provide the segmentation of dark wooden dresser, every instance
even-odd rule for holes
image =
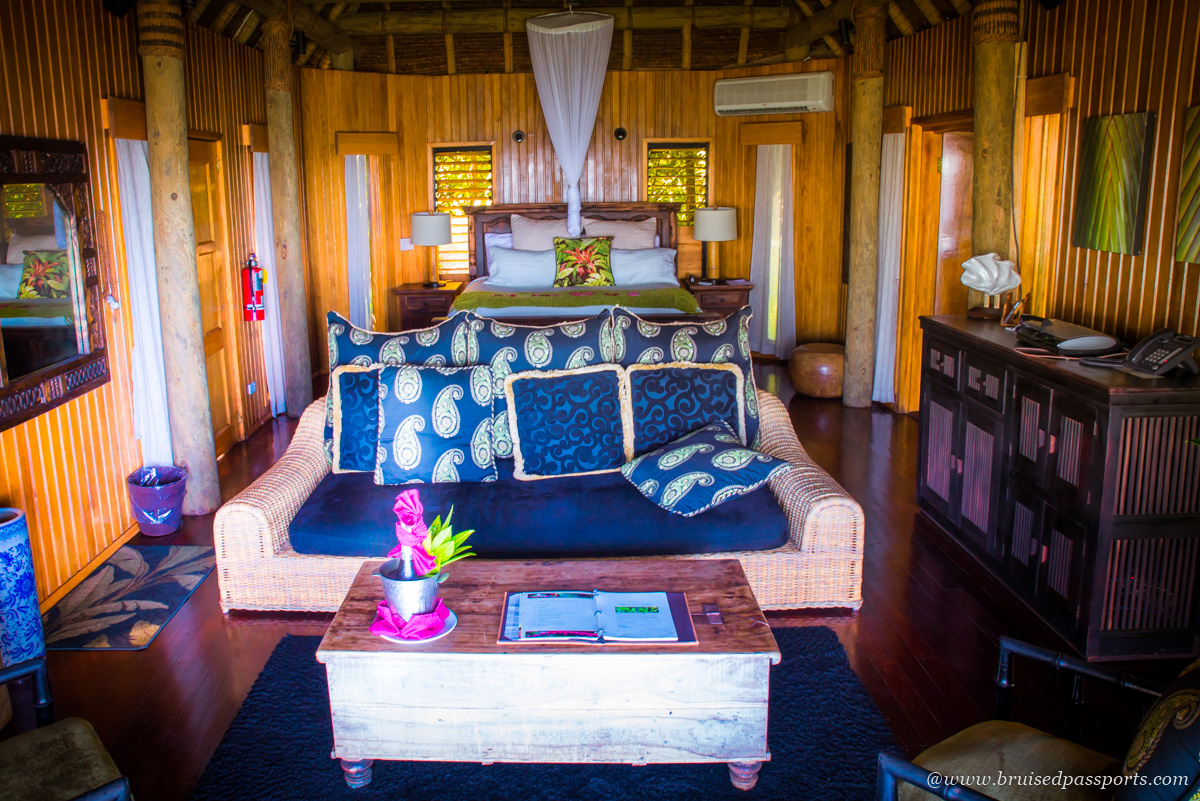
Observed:
[[[1200,580],[1200,447],[1188,442],[1200,435],[1200,377],[1139,378],[1125,373],[1018,354],[1016,337],[994,322],[947,316],[920,318],[924,336],[920,407],[919,504],[931,518],[974,554],[1036,612],[1091,660],[1198,655],[1197,585]]]

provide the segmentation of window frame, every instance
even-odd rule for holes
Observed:
[[[649,194],[649,154],[652,149],[685,148],[705,147],[707,154],[707,169],[704,204],[698,207],[715,205],[712,199],[712,178],[714,171],[714,151],[712,138],[672,137],[647,137],[642,140],[642,151],[639,167],[639,198],[645,202],[664,202],[662,201],[651,201]],[[691,230],[693,225],[685,225],[676,217],[677,228]]]
[[[492,168],[491,173],[491,204],[497,203],[497,162],[498,154],[495,140],[481,141],[437,142],[429,143],[427,147],[427,169],[428,173],[427,186],[429,207],[430,211],[437,211],[436,188],[436,170],[435,157],[439,152],[452,151],[481,151],[486,149],[490,152]],[[442,280],[443,274],[436,247],[433,257],[438,279]],[[445,273],[458,279],[469,277],[469,259],[466,273]],[[468,225],[467,242],[468,254],[470,247],[470,230]]]

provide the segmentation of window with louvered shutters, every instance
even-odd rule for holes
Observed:
[[[709,149],[706,143],[650,143],[647,148],[647,200],[651,202],[679,203],[681,207],[676,220],[680,226],[693,226],[694,208],[707,206],[708,170]]]
[[[433,150],[435,211],[451,213],[452,243],[437,248],[438,274],[445,276],[464,276],[469,272],[468,221],[465,210],[473,207],[491,204],[493,196],[492,147],[484,146],[437,148]]]

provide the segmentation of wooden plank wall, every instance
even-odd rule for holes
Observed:
[[[40,599],[46,606],[135,531],[124,486],[125,476],[141,464],[140,449],[133,431],[129,352],[133,346],[117,205],[116,172],[101,124],[100,101],[104,97],[143,98],[134,13],[118,19],[93,0],[13,0],[0,4],[0,98],[0,133],[84,141],[89,149],[94,211],[104,288],[122,304],[117,312],[104,308],[112,382],[27,423],[0,433],[0,505],[24,508],[29,518]],[[265,121],[260,54],[190,26],[187,39],[190,126],[222,133],[225,144],[232,258],[242,258],[251,246],[253,218],[250,194],[248,149],[240,144],[240,123]],[[241,384],[254,379],[265,390],[260,348],[251,324],[243,324],[237,339],[245,372]],[[249,429],[266,416],[266,393],[262,389],[250,405]]]
[[[409,212],[431,209],[430,145],[443,143],[494,142],[495,198],[499,203],[562,202],[559,170],[543,120],[532,74],[460,75],[435,77],[301,70],[300,114],[313,354],[325,353],[324,316],[329,309],[347,312],[343,159],[335,154],[337,132],[399,132],[400,154],[376,157],[381,205],[383,249],[391,255],[372,276],[377,320],[382,327],[386,305],[380,301],[392,285],[423,279],[430,255],[421,249],[401,253],[398,238],[409,235]],[[805,144],[794,149],[797,331],[800,341],[842,341],[845,294],[841,281],[844,166],[848,105],[848,63],[843,59],[788,66],[708,72],[609,72],[581,184],[584,201],[643,200],[642,161],[645,141],[711,140],[710,202],[739,209],[739,239],[720,245],[718,258],[725,276],[749,276],[756,152],[738,143],[739,124],[767,119],[759,117],[717,117],[712,109],[713,82],[721,78],[797,71],[834,70],[837,99],[835,112],[768,118],[803,121]],[[515,129],[525,131],[527,139],[519,146],[510,138]],[[625,127],[629,137],[619,142],[612,135],[616,127]]]
[[[1076,106],[1056,123],[1049,118],[1030,118],[1026,123],[1022,252],[1026,257],[1027,289],[1041,296],[1034,309],[1134,341],[1165,325],[1193,335],[1200,333],[1200,267],[1173,260],[1184,111],[1199,102],[1200,5],[1190,0],[1068,0],[1052,11],[1028,2],[1027,73],[1030,78],[1067,72],[1076,78]],[[1139,257],[1073,248],[1070,238],[1083,121],[1091,117],[1143,111],[1156,111],[1157,123],[1144,248]],[[970,108],[970,20],[969,15],[888,45],[887,105],[913,105],[915,117]],[[1030,263],[1029,252],[1044,252]]]

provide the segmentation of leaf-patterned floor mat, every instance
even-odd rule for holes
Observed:
[[[46,646],[51,650],[106,649],[137,650],[146,648],[215,566],[214,548],[206,546],[135,545],[122,547],[43,615]]]

